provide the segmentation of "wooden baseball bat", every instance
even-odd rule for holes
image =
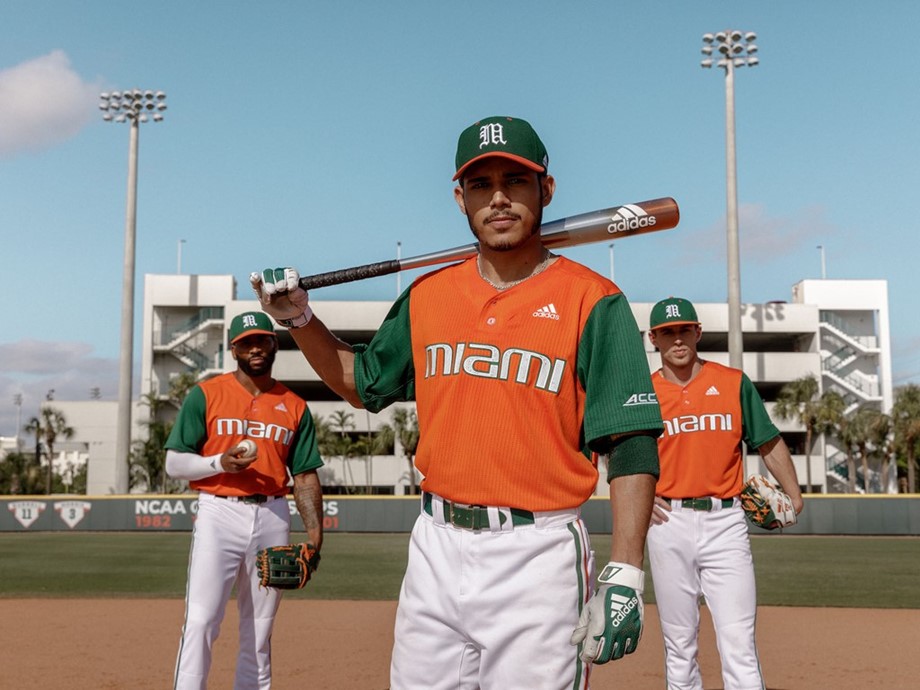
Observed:
[[[622,205],[569,217],[543,224],[541,228],[541,240],[548,249],[570,247],[588,243],[615,240],[642,234],[675,228],[679,221],[679,206],[673,198],[666,197],[632,204]],[[307,290],[370,278],[422,267],[466,259],[478,254],[478,242],[453,248],[402,259],[390,260],[308,276],[300,277],[299,286]]]

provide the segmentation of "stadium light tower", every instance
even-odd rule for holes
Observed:
[[[707,33],[702,36],[703,44],[702,51],[704,58],[701,62],[702,68],[710,68],[714,65],[725,70],[726,108],[726,159],[727,181],[727,251],[729,328],[728,333],[730,366],[741,369],[743,362],[743,351],[741,321],[740,278],[740,256],[738,226],[736,154],[735,145],[734,74],[735,68],[758,65],[756,33],[728,30],[713,34]],[[714,60],[713,55],[714,49],[718,54]]]
[[[122,92],[117,91],[101,93],[99,107],[103,112],[103,120],[110,122],[129,122],[130,130],[122,298],[118,411],[116,434],[116,490],[127,492],[127,462],[130,450],[133,361],[136,213],[138,141],[140,124],[151,119],[156,122],[163,121],[163,113],[166,109],[166,94],[161,91],[144,91],[136,88]]]
[[[23,397],[21,393],[16,393],[13,397],[13,404],[17,407],[17,411],[15,441],[15,452],[19,453],[21,450],[21,441],[20,436],[22,427],[21,422],[21,413]]]

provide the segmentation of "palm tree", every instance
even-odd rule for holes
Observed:
[[[142,423],[147,427],[147,438],[143,440],[134,440],[129,459],[130,487],[143,485],[146,491],[158,491],[162,493],[171,493],[183,487],[184,481],[170,479],[165,470],[165,445],[174,424],[163,420],[161,412],[169,406],[179,409],[191,389],[198,382],[198,372],[194,370],[189,372],[185,372],[172,379],[165,399],[153,392],[143,395],[140,402],[149,408],[148,420]]]
[[[409,494],[417,493],[415,477],[414,457],[416,453],[419,441],[419,430],[416,412],[405,408],[396,408],[393,413],[393,423],[396,437],[399,441],[409,465]]]
[[[147,492],[156,491],[167,494],[169,481],[165,469],[165,445],[173,424],[158,421],[158,412],[167,403],[152,392],[141,397],[141,404],[148,406],[150,413],[147,421],[142,423],[147,427],[147,439],[135,439],[129,458],[130,487],[142,486]]]
[[[169,387],[167,394],[168,402],[178,410],[191,390],[199,382],[200,370],[194,369],[182,373],[170,380]]]
[[[313,421],[316,432],[316,439],[320,454],[324,456],[331,455],[331,447],[334,440],[334,435],[328,422],[321,416],[313,414]]]
[[[318,441],[321,454],[342,458],[347,476],[347,486],[350,493],[354,491],[354,479],[351,466],[350,459],[361,451],[349,434],[355,429],[352,413],[341,410],[337,410],[332,414],[329,422],[320,421],[327,429],[321,437],[318,433]]]
[[[40,469],[37,462],[27,454],[19,452],[10,452],[0,462],[0,493],[7,493],[11,495],[30,495],[38,493],[42,482]]]
[[[780,391],[776,401],[774,409],[777,416],[784,420],[795,419],[805,428],[806,434],[805,444],[807,493],[812,491],[812,476],[810,459],[812,446],[812,440],[818,420],[819,402],[815,399],[819,391],[819,384],[817,379],[812,373],[785,384]]]
[[[392,455],[395,443],[395,433],[392,427],[385,423],[379,425],[372,434],[370,426],[370,416],[368,412],[368,428],[367,433],[355,442],[357,454],[365,457],[367,485],[365,489],[367,494],[373,493],[371,464],[373,456],[382,455]]]
[[[874,428],[881,412],[873,408],[862,407],[853,414],[850,432],[852,441],[859,454],[861,461],[865,494],[870,493],[870,488],[868,458],[870,453],[869,449],[874,435]]]
[[[329,423],[321,416],[314,413],[312,414],[316,437],[316,441],[320,455],[325,459],[334,455],[337,438],[333,432]],[[324,487],[330,487],[334,484],[341,483],[336,481],[334,471],[326,464],[319,472]]]
[[[36,462],[40,463],[42,442],[44,442],[45,450],[48,460],[48,467],[46,477],[45,493],[50,495],[52,491],[54,446],[59,437],[66,439],[72,438],[75,432],[73,428],[67,425],[65,416],[59,409],[46,405],[40,409],[40,418],[33,417],[24,429],[28,432],[36,435]]]
[[[890,467],[895,451],[892,432],[893,421],[890,415],[878,412],[870,427],[870,439],[881,460],[881,483],[880,493],[888,493]]]
[[[896,444],[905,455],[907,467],[907,492],[912,493],[916,491],[916,460],[920,443],[920,385],[910,384],[899,388],[895,392],[895,398],[891,414],[893,422]]]
[[[855,457],[857,450],[857,441],[859,437],[859,431],[854,420],[855,415],[844,415],[840,419],[835,430],[835,435],[843,450],[846,457],[848,487],[849,493],[853,494],[857,493],[856,488],[856,466]]]
[[[835,391],[824,391],[818,400],[815,407],[815,416],[813,424],[813,430],[815,434],[826,435],[834,434],[844,415],[846,403],[843,397]]]
[[[28,434],[33,434],[35,437],[35,464],[40,465],[42,454],[41,444],[43,436],[43,431],[42,420],[37,417],[32,417],[26,425],[24,425],[23,430]]]

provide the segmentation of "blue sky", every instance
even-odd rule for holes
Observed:
[[[888,279],[896,385],[920,381],[920,322],[911,306],[918,287],[918,127],[920,60],[909,33],[920,25],[920,3],[913,2],[610,0],[599,2],[394,0],[390,2],[179,2],[5,0],[0,11],[0,225],[5,290],[0,297],[0,436],[15,434],[14,394],[23,394],[23,420],[34,414],[49,388],[57,399],[88,399],[91,387],[116,400],[129,127],[101,121],[98,92],[136,87],[167,92],[166,119],[141,126],[137,230],[137,305],[140,312],[143,273],[176,273],[181,239],[183,273],[236,275],[240,297],[248,297],[247,275],[265,266],[295,265],[304,275],[394,257],[400,241],[404,257],[470,242],[469,232],[452,199],[452,163],[457,133],[474,120],[497,113],[530,119],[546,142],[558,188],[545,217],[553,219],[623,203],[673,195],[682,207],[679,229],[630,239],[615,247],[615,279],[634,303],[678,293],[696,301],[725,301],[725,83],[723,71],[700,69],[701,34],[734,28],[758,33],[760,65],[735,75],[743,302],[790,300],[792,284],[821,274],[819,244],[825,247],[827,278]],[[314,299],[393,299],[397,280],[389,277],[315,292]],[[608,274],[609,246],[597,244],[564,252]]]

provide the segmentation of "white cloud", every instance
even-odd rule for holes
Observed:
[[[22,340],[14,343],[0,344],[0,372],[15,372],[32,375],[52,376],[77,367],[84,368],[93,349],[90,344],[75,342],[50,342],[35,340]]]
[[[742,260],[756,262],[767,262],[797,253],[798,248],[814,244],[837,232],[824,217],[825,211],[820,207],[807,207],[790,216],[769,216],[762,204],[744,204],[739,207],[739,241]],[[718,222],[685,235],[685,255],[705,257],[716,255],[721,259],[724,255],[726,244],[726,221],[724,216]]]
[[[40,405],[51,390],[55,400],[90,400],[92,389],[98,388],[100,399],[113,400],[117,399],[118,377],[118,361],[92,356],[93,347],[87,343],[23,340],[18,342],[0,344],[0,436],[14,436],[16,431],[18,410],[14,402],[15,396],[22,395],[22,404],[20,418],[22,424],[37,413]]]
[[[45,55],[0,72],[0,157],[8,157],[25,151],[45,149],[73,137],[93,119],[98,103],[99,85],[86,82],[72,69],[69,58],[63,51],[57,50]]]

